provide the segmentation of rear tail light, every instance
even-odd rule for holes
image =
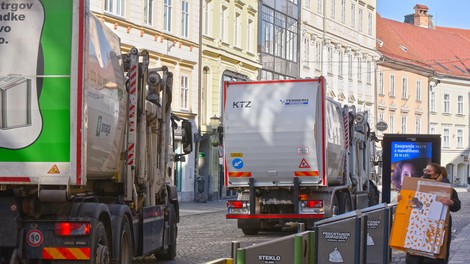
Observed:
[[[90,234],[91,223],[87,222],[57,222],[59,223],[55,223],[54,230],[55,228],[55,234],[58,236],[85,236]]]
[[[305,207],[310,208],[322,208],[323,206],[323,201],[321,200],[307,200],[309,201],[304,201],[304,203]]]
[[[248,201],[237,200],[235,201],[227,201],[227,207],[230,208],[244,208],[248,206]]]

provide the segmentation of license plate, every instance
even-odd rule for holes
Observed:
[[[249,214],[249,209],[247,208],[228,208],[228,214]]]

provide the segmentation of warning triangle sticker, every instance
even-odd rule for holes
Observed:
[[[54,165],[48,172],[48,174],[60,174],[60,172],[57,166],[58,165]]]
[[[300,162],[299,168],[310,168],[310,166],[305,159],[302,159],[301,164]]]

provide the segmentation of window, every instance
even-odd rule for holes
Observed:
[[[331,18],[335,19],[335,1],[337,0],[331,0]]]
[[[358,28],[359,32],[362,32],[363,30],[363,9],[359,8],[358,19]]]
[[[274,10],[265,6],[263,6],[261,16],[262,16],[261,35],[261,40],[262,38],[261,45],[261,50],[266,53],[273,54],[274,52],[274,47],[273,49],[274,41]]]
[[[390,78],[390,91],[389,96],[390,96],[394,97],[395,95],[395,80],[394,75],[391,75]]]
[[[389,129],[390,133],[394,133],[394,116],[392,115],[390,115],[389,120]]]
[[[416,82],[416,100],[420,101],[421,99],[421,82],[422,81],[418,80]]]
[[[327,65],[327,69],[328,73],[332,73],[333,56],[333,54],[332,47],[330,46],[327,47],[328,60]]]
[[[343,63],[344,53],[345,52],[341,51],[339,53],[339,73],[338,73],[340,78],[343,78],[342,73],[343,75]]]
[[[457,131],[457,147],[463,147],[463,130],[462,128],[458,128]]]
[[[403,134],[407,133],[407,118],[406,116],[402,116],[401,119],[401,133]]]
[[[309,46],[310,41],[306,36],[303,41],[304,42],[303,59],[305,63],[306,61],[305,65],[309,66],[310,62],[309,57],[309,51],[310,47]]]
[[[297,62],[298,58],[297,50],[298,42],[297,44],[298,28],[298,23],[297,19],[294,19],[290,17],[287,17],[287,25],[286,23],[287,30],[286,49],[287,49],[285,58],[291,61]]]
[[[322,53],[322,44],[320,42],[316,42],[316,46],[315,51],[316,52],[315,59],[316,69],[321,69]]]
[[[357,77],[358,81],[362,81],[362,66],[361,59],[359,56],[357,59]]]
[[[204,12],[204,35],[209,36],[210,34],[209,29],[213,28],[209,25],[212,25],[212,18],[211,14],[213,13],[212,10],[212,0],[207,0],[205,1]]]
[[[372,35],[373,27],[373,20],[372,13],[368,13],[368,35]]]
[[[341,0],[341,21],[344,25],[346,18],[346,0]]]
[[[458,110],[457,108],[458,111],[456,112],[459,114],[464,114],[463,101],[463,96],[459,95],[458,97],[457,106]]]
[[[367,60],[367,64],[366,62],[367,68],[367,84],[371,84],[372,80],[372,65],[371,61]]]
[[[384,113],[382,112],[380,113],[379,114],[379,122],[384,121]]]
[[[181,76],[181,98],[180,105],[181,109],[183,109],[188,110],[189,108],[189,83],[188,79],[189,80],[188,76]]]
[[[164,20],[163,27],[165,31],[171,32],[171,28],[172,24],[171,25],[172,17],[172,0],[164,0],[164,13],[163,18]]]
[[[385,73],[381,72],[379,74],[379,94],[384,95],[384,74]]]
[[[408,79],[405,77],[403,77],[402,80],[402,93],[401,97],[404,99],[408,99]]]
[[[436,111],[435,106],[435,93],[436,92],[432,91],[430,93],[430,112],[434,112]]]
[[[323,8],[322,6],[323,0],[317,0],[317,13],[321,15],[323,14]]]
[[[354,28],[355,28],[355,4],[353,3],[351,3],[351,27]]]
[[[153,25],[153,12],[154,8],[153,7],[154,1],[152,0],[145,0],[144,3],[144,13],[143,11],[144,17],[144,24],[149,25]]]
[[[352,79],[352,70],[353,58],[352,54],[348,54],[348,78],[351,79]]]
[[[271,55],[294,62],[298,62],[298,46],[300,46],[297,39],[298,37],[298,21],[285,14],[278,12],[267,6],[263,5],[261,12],[261,47],[261,52],[270,54]]]
[[[416,116],[416,121],[415,126],[416,130],[416,134],[420,134],[421,128],[421,120],[420,116]]]
[[[249,19],[251,20],[248,20],[248,24],[247,41],[247,48],[248,52],[253,52],[253,38],[252,38],[254,34],[253,27],[253,20]]]
[[[105,0],[105,11],[119,16],[124,16],[125,14],[125,0]]]
[[[430,126],[430,132],[429,130],[430,134],[436,134],[437,128],[436,130],[437,124],[433,123],[431,123]]]
[[[450,145],[450,138],[449,136],[450,132],[449,128],[444,128],[443,131],[443,147],[449,147]]]
[[[448,94],[444,94],[444,113],[450,113],[450,95]]]
[[[187,0],[183,0],[182,3],[182,19],[181,36],[187,38],[189,37],[189,3]]]
[[[220,37],[223,42],[227,42],[227,33],[228,15],[228,8],[224,6],[222,8],[222,12],[220,13],[221,19],[221,25],[220,30],[221,28]]]
[[[241,14],[237,13],[235,14],[234,29],[234,46],[237,47],[241,47]]]

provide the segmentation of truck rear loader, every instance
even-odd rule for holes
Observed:
[[[374,159],[374,135],[370,130],[368,123],[368,113],[356,111],[354,106],[343,105],[325,96],[325,79],[322,77],[315,79],[239,82],[226,82],[224,90],[223,136],[225,179],[228,189],[237,192],[237,199],[227,201],[227,219],[237,219],[239,228],[247,235],[257,234],[260,230],[278,230],[297,222],[305,223],[307,228],[312,228],[315,220],[333,216],[378,203],[379,195],[375,180]]]
[[[84,0],[21,0],[4,6],[14,19],[0,20],[0,27],[6,30],[1,33],[0,56],[0,172],[0,263],[131,263],[134,256],[154,255],[158,259],[173,259],[176,254],[177,225],[179,218],[177,190],[174,184],[174,163],[184,159],[184,155],[192,151],[192,129],[190,121],[175,117],[171,111],[172,75],[166,67],[154,68],[149,67],[149,52],[126,46],[123,54],[119,38],[88,10],[89,3]],[[174,150],[175,130],[181,128],[183,153],[176,154]]]

